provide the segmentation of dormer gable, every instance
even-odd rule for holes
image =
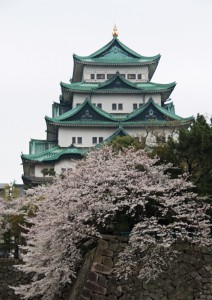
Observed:
[[[55,123],[59,122],[60,123],[64,123],[72,121],[114,121],[113,117],[108,113],[102,110],[96,106],[92,103],[91,102],[89,98],[86,98],[84,102],[73,109],[55,118],[52,118],[46,117],[46,120]]]
[[[170,112],[166,109],[156,104],[152,98],[149,98],[148,102],[127,116],[128,117],[124,120],[125,122],[132,121],[173,121],[188,120],[193,118],[194,117],[185,118],[187,119],[182,118],[175,114]]]
[[[99,85],[96,90],[107,89],[127,89],[138,90],[137,85],[127,80],[120,76],[119,72],[117,72],[112,78],[100,84]],[[141,90],[140,88],[139,90]]]

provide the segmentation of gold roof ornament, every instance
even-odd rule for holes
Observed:
[[[113,28],[113,37],[118,37],[118,30],[116,26],[116,24]]]

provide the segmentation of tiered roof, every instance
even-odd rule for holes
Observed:
[[[72,93],[97,94],[153,94],[160,93],[162,102],[164,102],[170,96],[176,85],[176,83],[174,82],[166,84],[162,84],[150,82],[135,83],[123,78],[117,73],[110,79],[100,83],[91,83],[85,82],[71,83],[69,84],[61,82],[61,87],[63,91],[67,91]]]
[[[82,158],[87,152],[89,148],[78,148],[72,145],[66,148],[61,148],[58,144],[58,127],[65,127],[92,128],[113,128],[114,133],[105,139],[104,143],[110,142],[118,136],[123,136],[128,135],[127,130],[131,128],[138,128],[140,129],[149,127],[156,128],[164,127],[169,128],[171,127],[176,128],[187,126],[192,122],[193,117],[183,118],[175,114],[173,104],[165,102],[169,97],[176,85],[175,82],[164,84],[150,82],[160,59],[160,55],[157,55],[149,57],[140,55],[123,44],[118,38],[117,32],[115,31],[113,38],[110,42],[100,49],[89,56],[83,56],[73,55],[74,61],[74,66],[72,82],[68,84],[61,82],[61,86],[63,94],[60,99],[60,104],[55,103],[60,109],[59,111],[60,115],[56,117],[45,117],[47,125],[47,140],[31,140],[30,145],[30,154],[22,154],[22,161],[27,164],[42,164],[49,163],[51,164],[64,158]],[[88,96],[81,105],[69,110],[72,106],[73,95],[76,93],[87,94],[87,95],[96,94],[113,94],[127,95],[132,94],[149,95],[149,101],[132,112],[128,114],[111,114],[99,108],[92,103]],[[149,77],[147,82],[132,82],[124,78],[118,73],[108,80],[99,83],[82,81],[83,68],[87,65],[96,66],[114,66],[118,67],[143,66],[147,66]],[[154,94],[161,94],[161,106],[155,103],[151,97]],[[24,176],[25,180],[31,181],[30,177]],[[99,143],[96,147],[100,147]]]
[[[150,98],[148,102],[129,114],[119,115],[112,115],[104,111],[96,106],[87,98],[83,103],[71,110],[64,114],[54,118],[46,117],[47,126],[60,127],[60,126],[67,127],[117,127],[121,126],[126,127],[143,127],[148,125],[151,126],[177,126],[175,125],[183,126],[190,123],[194,117],[183,118],[173,113],[162,107],[157,104]]]
[[[150,66],[149,69],[150,73],[149,74],[151,79],[153,75],[158,63],[160,59],[160,54],[151,57],[143,56],[137,53],[129,48],[120,41],[117,36],[114,36],[112,40],[107,44],[97,51],[92,54],[88,56],[79,56],[75,54],[73,55],[74,61],[74,68],[72,82],[77,82],[81,80],[80,77],[82,77],[83,65],[90,65],[97,66],[101,65],[114,66],[131,66],[146,65]]]
[[[50,162],[59,160],[63,158],[66,158],[71,156],[72,158],[81,157],[85,155],[86,152],[87,151],[82,149],[71,146],[67,148],[62,148],[58,146],[52,148],[48,150],[42,152],[38,154],[22,154],[22,160],[30,162],[30,161],[35,162]]]

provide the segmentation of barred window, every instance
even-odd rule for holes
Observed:
[[[123,105],[124,104],[120,103],[118,105],[118,110],[123,110]]]
[[[133,103],[133,110],[136,110],[138,108],[138,104],[137,103]]]
[[[127,77],[129,79],[136,79],[136,75],[134,74],[128,74]]]
[[[114,103],[112,105],[112,110],[117,110],[117,105],[118,104]]]
[[[93,144],[97,144],[97,137],[92,137],[92,142]]]
[[[82,137],[78,137],[77,139],[77,143],[80,144],[82,144]]]
[[[97,74],[97,79],[105,79],[105,74]]]

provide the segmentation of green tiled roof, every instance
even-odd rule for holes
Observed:
[[[139,108],[128,115],[125,120],[122,121],[127,121],[127,122],[132,119],[136,116],[140,114],[142,112],[146,110],[151,103],[154,108],[159,111],[164,115],[173,120],[180,121],[186,121],[193,120],[193,118],[192,116],[187,118],[183,118],[173,113],[172,113],[166,109],[162,107],[156,103],[154,101],[151,97],[148,102]]]
[[[117,75],[112,78],[102,83],[86,83],[88,82],[71,83],[69,84],[61,82],[61,87],[66,89],[67,90],[75,92],[94,93],[149,93],[154,93],[158,92],[158,93],[166,91],[172,91],[176,85],[176,83],[174,82],[166,84],[162,84],[150,82],[135,83],[123,78],[122,78],[118,75]],[[119,88],[116,84],[117,79],[121,83]],[[114,83],[114,86],[111,85]]]
[[[174,124],[179,123],[188,123],[192,121],[194,117],[183,118],[173,113],[162,107],[157,104],[150,98],[148,102],[136,110],[127,115],[120,115],[122,116],[115,115],[111,115],[92,104],[88,98],[80,105],[66,113],[56,118],[52,118],[46,117],[47,122],[56,126],[71,127],[114,127],[118,126],[141,127],[150,125],[153,126],[162,126]],[[104,118],[97,118],[94,116],[88,119],[84,118],[70,119],[78,113],[84,108],[86,104],[98,114],[96,115]],[[153,119],[145,119],[143,114],[151,107],[154,109],[155,113],[159,113],[164,119],[162,117]],[[139,115],[141,116],[139,120]],[[92,114],[92,110],[90,113]]]
[[[74,60],[80,63],[91,64],[112,64],[116,65],[123,64],[133,65],[138,64],[145,64],[143,65],[150,64],[156,62],[158,62],[160,58],[160,55],[152,56],[151,57],[143,56],[137,53],[129,48],[125,45],[116,37],[114,37],[110,42],[100,49],[92,54],[88,56],[79,56],[74,54]]]
[[[129,135],[124,129],[122,126],[118,126],[120,127],[110,136],[104,140],[104,143],[107,143],[113,141],[116,137],[121,136],[129,136]]]
[[[42,152],[38,154],[32,154],[34,155],[26,154],[22,154],[22,160],[25,160],[39,162],[48,162],[58,160],[61,156],[66,155],[82,155],[82,156],[86,154],[86,151],[82,149],[78,148],[71,147],[65,148],[61,148],[58,146],[55,147],[50,149]]]
[[[46,116],[45,119],[49,121],[58,122],[66,122],[66,119],[73,117],[75,115],[82,110],[83,110],[86,105],[87,105],[94,111],[99,115],[109,121],[114,121],[114,118],[110,115],[112,114],[106,113],[108,112],[102,110],[96,106],[92,103],[91,102],[89,98],[86,98],[84,102],[78,106],[77,106],[71,110],[61,115],[54,118],[50,118]]]

